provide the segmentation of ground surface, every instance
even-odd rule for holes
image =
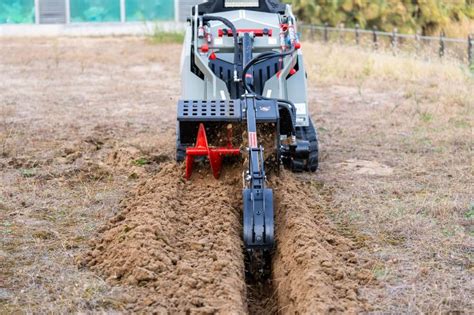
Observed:
[[[307,48],[306,59],[312,115],[318,127],[321,144],[321,164],[318,173],[295,175],[284,171],[280,178],[272,177],[269,183],[275,191],[277,249],[274,256],[272,280],[261,284],[245,283],[240,236],[241,222],[240,173],[227,167],[218,182],[202,168],[189,182],[182,180],[183,168],[173,163],[174,145],[175,106],[179,93],[179,45],[153,45],[142,39],[106,39],[0,40],[0,312],[156,311],[160,312],[229,313],[427,312],[468,312],[473,309],[472,256],[474,207],[473,202],[472,150],[473,80],[460,65],[424,62],[407,58],[361,52],[356,48],[312,45]]]

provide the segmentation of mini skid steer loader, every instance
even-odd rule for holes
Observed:
[[[266,186],[266,176],[273,172],[277,177],[279,168],[283,166],[295,172],[314,171],[318,168],[318,143],[315,127],[309,116],[306,88],[306,75],[296,27],[296,20],[291,11],[291,6],[274,0],[210,0],[193,7],[187,26],[181,62],[182,93],[177,110],[177,121],[176,158],[178,162],[186,161],[186,179],[191,177],[193,165],[197,160],[207,160],[214,175],[218,179],[223,162],[233,160],[233,165],[241,165],[234,160],[243,161],[243,241],[245,249],[248,274],[255,276],[268,275],[272,251],[275,245],[274,235],[273,190]]]

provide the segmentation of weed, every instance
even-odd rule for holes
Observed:
[[[10,222],[6,221],[2,223],[3,227],[1,230],[3,235],[4,234],[12,234],[12,232],[13,232],[11,228],[12,228],[13,224]]]
[[[427,112],[421,112],[420,114],[419,112],[420,118],[421,120],[426,123],[431,122],[433,119],[433,115],[431,113]]]
[[[448,121],[454,125],[454,127],[463,129],[470,128],[470,124],[467,120],[463,119],[451,119]]]
[[[387,277],[388,273],[388,269],[383,265],[377,264],[379,265],[374,266],[372,272],[374,276],[377,280],[382,280]]]
[[[23,177],[28,178],[34,177],[36,174],[36,170],[34,169],[21,169],[20,172]]]
[[[184,40],[184,33],[180,32],[166,32],[156,29],[155,30],[151,36],[151,40],[153,44],[182,43]]]
[[[147,158],[143,157],[142,157],[138,159],[137,158],[134,162],[133,161],[134,165],[139,166],[143,166],[149,164],[150,164],[150,162]]]
[[[455,234],[455,230],[450,228],[445,228],[442,230],[442,234],[447,237],[453,237]]]
[[[326,128],[321,126],[318,127],[318,132],[323,133],[321,132],[326,132],[330,131]]]
[[[6,157],[6,156],[10,155],[11,151],[8,145],[10,140],[13,136],[14,132],[14,126],[10,119],[14,113],[14,108],[12,107],[3,106],[0,110],[0,156]]]
[[[465,217],[468,219],[474,219],[474,202],[472,202],[469,207],[468,211],[465,213]]]

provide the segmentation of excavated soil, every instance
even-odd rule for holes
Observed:
[[[157,174],[143,182],[123,203],[123,210],[104,227],[101,235],[92,242],[92,248],[82,260],[82,264],[87,266],[105,276],[108,281],[143,288],[137,298],[130,301],[127,308],[136,311],[155,311],[212,313],[216,311],[242,313],[246,310],[244,269],[240,235],[240,198],[235,197],[239,195],[238,174],[223,174],[220,181],[215,180],[208,172],[195,172],[191,181],[183,180],[183,169],[169,162]]]
[[[359,297],[358,286],[372,280],[371,273],[362,267],[356,256],[351,252],[355,247],[351,240],[340,235],[326,218],[323,199],[319,198],[317,190],[310,184],[285,171],[278,177],[273,175],[269,184],[274,188],[277,249],[274,253],[272,278],[261,282],[251,281],[245,282],[241,234],[241,173],[237,163],[224,169],[220,180],[215,180],[209,173],[205,165],[198,166],[190,181],[183,180],[183,167],[167,161],[158,173],[143,181],[122,203],[122,211],[105,226],[98,237],[91,242],[91,249],[82,259],[81,263],[105,277],[109,283],[137,287],[136,295],[129,300],[126,308],[131,311],[160,311],[202,313],[230,313],[275,314],[347,312],[354,313],[370,309],[365,301]]]
[[[373,279],[371,272],[367,269],[369,262],[360,261],[353,251],[356,247],[355,242],[337,232],[337,227],[327,219],[324,207],[326,202],[320,198],[317,190],[310,184],[298,179],[294,174],[284,171],[279,178],[273,178],[274,195],[276,200],[275,215],[277,248],[273,261],[273,276],[280,313],[299,314],[357,313],[371,309],[365,300],[360,297],[358,289],[359,285],[366,284]]]

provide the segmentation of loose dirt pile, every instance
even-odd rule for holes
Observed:
[[[164,165],[160,172],[140,185],[123,203],[123,210],[104,228],[100,237],[92,243],[93,248],[83,259],[82,263],[103,275],[111,282],[140,287],[144,288],[136,299],[132,298],[126,308],[137,311],[155,311],[161,308],[170,312],[182,311],[189,312],[245,312],[245,285],[240,233],[241,228],[240,209],[240,192],[237,174],[223,174],[218,182],[206,171],[204,176],[195,171],[191,181],[184,181],[183,170],[172,162]]]
[[[294,313],[360,312],[369,308],[359,296],[357,286],[372,279],[370,272],[361,269],[356,256],[351,252],[354,247],[350,240],[340,236],[325,217],[323,201],[316,198],[312,187],[289,172],[283,171],[281,176],[272,178],[270,184],[275,192],[275,208],[277,248],[274,256],[272,280],[262,283],[245,283],[241,235],[241,168],[230,166],[223,170],[220,180],[215,180],[209,172],[198,167],[190,182],[183,179],[184,170],[172,162],[162,164],[161,170],[150,178],[143,181],[122,203],[122,211],[103,228],[99,237],[92,241],[92,248],[81,260],[82,264],[104,276],[111,283],[134,287],[136,294],[126,302],[126,310],[138,311],[166,310],[172,312],[211,312]]]
[[[283,171],[279,178],[274,178],[272,184],[276,200],[275,215],[277,248],[273,262],[273,277],[278,299],[279,308],[283,313],[298,314],[356,313],[368,310],[369,306],[359,295],[358,284],[367,284],[372,278],[371,272],[362,267],[361,263],[353,252],[354,244],[348,239],[340,235],[326,217],[323,207],[325,202],[316,200],[317,196],[313,195],[316,191],[310,184],[306,184],[287,171]]]

